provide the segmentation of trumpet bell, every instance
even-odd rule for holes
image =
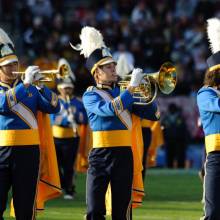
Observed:
[[[161,66],[159,71],[155,73],[144,73],[143,76],[143,82],[134,90],[133,97],[137,100],[134,104],[145,105],[149,104],[153,102],[156,97],[158,92],[158,88],[164,94],[169,94],[175,89],[177,81],[177,74],[175,66],[171,63],[170,62],[166,62]],[[129,83],[131,76],[129,75],[124,80],[119,82],[119,83],[121,90],[125,90],[129,84]]]
[[[70,69],[68,65],[64,64],[62,64],[59,68],[59,76],[62,78],[68,77],[71,70]]]
[[[175,89],[177,81],[177,76],[176,69],[172,63],[168,62],[165,62],[161,67],[158,74],[159,74],[158,79],[158,85],[161,92],[165,94],[170,94]]]

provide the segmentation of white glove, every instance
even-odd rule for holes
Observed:
[[[39,72],[38,72],[34,75],[34,79],[33,82],[36,81],[40,80],[41,79],[45,77]]]
[[[35,77],[38,73],[39,75],[40,70],[38,66],[29,66],[25,71],[25,79],[23,80],[24,84],[31,84],[35,81],[36,81]]]
[[[131,80],[130,81],[129,86],[134,87],[140,86],[139,85],[141,82],[143,78],[143,70],[139,68],[135,68],[132,72],[131,76]]]
[[[67,116],[67,120],[69,123],[73,123],[74,122],[74,118],[73,114],[70,114]]]

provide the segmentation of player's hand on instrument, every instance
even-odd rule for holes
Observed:
[[[32,82],[38,81],[43,78],[45,77],[39,72],[37,72],[34,76],[34,81]]]
[[[39,74],[40,70],[38,66],[29,66],[25,71],[25,77],[23,81],[25,85],[27,84],[31,84],[36,81],[36,75],[37,77],[40,73]]]
[[[129,86],[134,87],[138,87],[141,82],[143,78],[143,70],[139,68],[135,68],[132,72],[131,76],[131,80],[130,81]]]

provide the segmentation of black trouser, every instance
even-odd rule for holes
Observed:
[[[89,166],[87,174],[87,220],[104,220],[106,212],[105,203],[105,196],[107,189],[109,183],[111,183],[112,199],[112,220],[126,220],[130,219],[131,200],[131,196],[133,173],[133,159],[132,152],[130,147],[112,147],[110,148],[96,148],[92,149],[89,155]]]
[[[167,158],[167,165],[169,168],[173,168],[174,166],[174,161],[176,158],[177,162],[177,168],[183,168],[185,167],[186,149],[186,144],[184,140],[174,140],[172,141],[170,140],[166,142]]]
[[[205,206],[205,215],[204,220],[220,220],[220,151],[216,152],[212,152],[207,155],[207,157],[205,165],[205,177],[204,186],[205,192],[204,190]]]
[[[151,142],[151,135],[152,137],[151,129],[147,127],[143,127],[142,129],[143,143],[143,148],[144,146],[143,153],[143,158],[142,162],[143,166],[142,175],[143,181],[144,181],[146,173],[146,167],[148,152]]]
[[[12,186],[12,193],[14,205],[16,220],[31,220],[35,219],[35,205],[36,187],[38,179],[39,171],[39,146],[13,146],[10,151],[10,155],[4,163],[0,163],[0,220],[3,220],[3,214],[6,208],[7,201],[8,197],[8,192]]]
[[[74,168],[74,164],[76,160],[77,156],[78,149],[79,143],[79,137],[76,137],[72,138],[56,138],[54,139],[55,143],[57,156],[59,169],[61,185],[63,189],[64,189],[66,194],[68,194],[72,195],[74,192],[73,178],[75,173]]]

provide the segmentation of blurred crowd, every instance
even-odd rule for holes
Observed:
[[[125,54],[131,66],[143,68],[146,73],[158,71],[163,62],[170,61],[175,64],[178,72],[178,81],[176,89],[169,97],[184,96],[194,99],[198,90],[203,85],[203,77],[207,67],[206,58],[212,54],[208,47],[208,42],[205,30],[207,19],[213,17],[220,17],[220,1],[216,0],[138,0],[95,0],[91,1],[87,0],[22,0],[18,1],[8,0],[0,0],[0,25],[7,30],[9,34],[14,40],[20,60],[21,69],[32,64],[39,65],[41,69],[48,69],[55,68],[60,57],[66,58],[70,64],[72,69],[76,76],[75,89],[75,93],[80,96],[88,86],[92,84],[92,77],[84,65],[85,63],[84,57],[70,47],[69,43],[76,45],[80,42],[79,35],[82,27],[86,25],[93,26],[100,30],[103,35],[106,44],[111,50],[114,58],[117,59],[121,53]],[[195,111],[190,108],[190,112]],[[203,135],[204,134],[200,134],[200,139]],[[198,119],[193,116],[196,121]]]
[[[207,44],[207,39],[205,31],[206,19],[210,17],[220,16],[220,2],[215,0],[174,0],[141,0],[137,1],[131,0],[114,0],[110,1],[98,0],[91,1],[87,0],[23,0],[19,1],[7,0],[1,0],[1,23],[7,26],[8,31],[16,40],[20,58],[23,63],[29,65],[39,60],[45,62],[55,62],[61,57],[65,57],[71,64],[72,68],[80,82],[80,88],[76,86],[78,93],[81,94],[90,82],[91,78],[84,66],[84,58],[70,48],[69,43],[75,44],[79,43],[79,34],[82,26],[88,25],[93,26],[100,30],[104,37],[106,45],[110,48],[115,58],[122,52],[126,53],[129,61],[136,67],[142,68],[147,72],[158,71],[162,63],[169,60],[177,66],[179,75],[177,87],[173,95],[195,95],[195,93],[201,85],[206,65],[206,59],[210,54]]]

